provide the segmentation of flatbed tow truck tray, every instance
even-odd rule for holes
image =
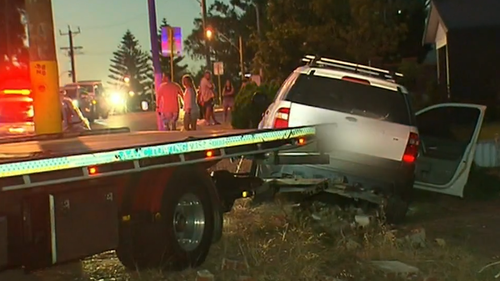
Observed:
[[[93,177],[109,176],[163,167],[216,161],[225,158],[253,155],[299,145],[299,141],[314,139],[316,131],[315,127],[310,127],[289,128],[277,130],[233,130],[229,132],[215,131],[161,132],[141,132],[79,137],[63,139],[34,141],[0,144],[0,191],[6,191],[87,179]]]
[[[228,132],[227,130],[206,130],[202,131],[164,132],[160,131],[134,132],[116,134],[98,135],[94,135],[61,139],[37,141],[17,142],[0,144],[0,164],[8,162],[14,162],[27,157],[31,160],[38,158],[48,158],[53,157],[100,152],[121,149],[139,147],[149,145],[155,145],[169,143],[176,143],[185,141],[189,139],[204,139],[227,136],[237,136],[256,131],[254,130],[232,130]]]

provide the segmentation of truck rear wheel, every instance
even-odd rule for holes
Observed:
[[[131,223],[127,233],[127,229],[122,229],[121,240],[116,251],[118,257],[124,266],[133,270],[151,268],[161,268],[169,270],[180,270],[201,265],[205,260],[211,246],[214,234],[215,220],[213,202],[206,184],[200,177],[193,176],[192,170],[180,168],[173,176],[165,188],[160,213],[155,216],[154,222]]]

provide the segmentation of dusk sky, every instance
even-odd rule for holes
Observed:
[[[76,56],[77,80],[95,80],[100,79],[106,82],[112,53],[116,50],[124,33],[128,28],[137,38],[144,50],[150,50],[147,0],[52,0],[56,31],[56,43],[58,48],[68,46],[68,36],[59,36],[59,29],[66,33],[68,24],[76,31],[79,26],[82,32],[74,37],[74,45],[83,47],[82,54]],[[190,33],[193,27],[193,20],[201,14],[201,9],[197,0],[156,0],[158,23],[164,16],[171,25],[182,27],[184,39]],[[62,50],[58,50],[59,72],[62,73],[70,69],[69,59]],[[197,69],[200,62],[194,63],[187,55],[185,60],[189,65],[189,69]],[[61,84],[70,83],[67,73],[61,75]],[[214,1],[208,0],[208,6]]]

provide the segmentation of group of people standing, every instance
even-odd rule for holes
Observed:
[[[167,73],[163,75],[162,83],[157,91],[158,99],[158,104],[157,109],[164,125],[164,130],[176,130],[176,124],[178,120],[180,111],[178,99],[180,97],[183,101],[184,118],[183,123],[184,130],[196,130],[198,118],[204,121],[204,125],[217,125],[221,123],[216,120],[214,112],[215,87],[211,79],[211,73],[206,71],[200,82],[199,92],[196,89],[193,78],[189,75],[184,75],[181,80],[184,90],[176,83],[170,80],[170,75]],[[235,92],[230,80],[227,80],[223,90],[223,98],[224,122],[228,121],[229,112],[233,109]]]

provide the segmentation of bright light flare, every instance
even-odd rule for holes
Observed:
[[[207,39],[211,39],[213,36],[213,31],[211,29],[207,29],[205,32],[205,35]]]
[[[110,97],[110,102],[114,105],[123,105],[125,103],[124,99],[123,99],[121,94],[117,92],[113,93],[112,93]]]

